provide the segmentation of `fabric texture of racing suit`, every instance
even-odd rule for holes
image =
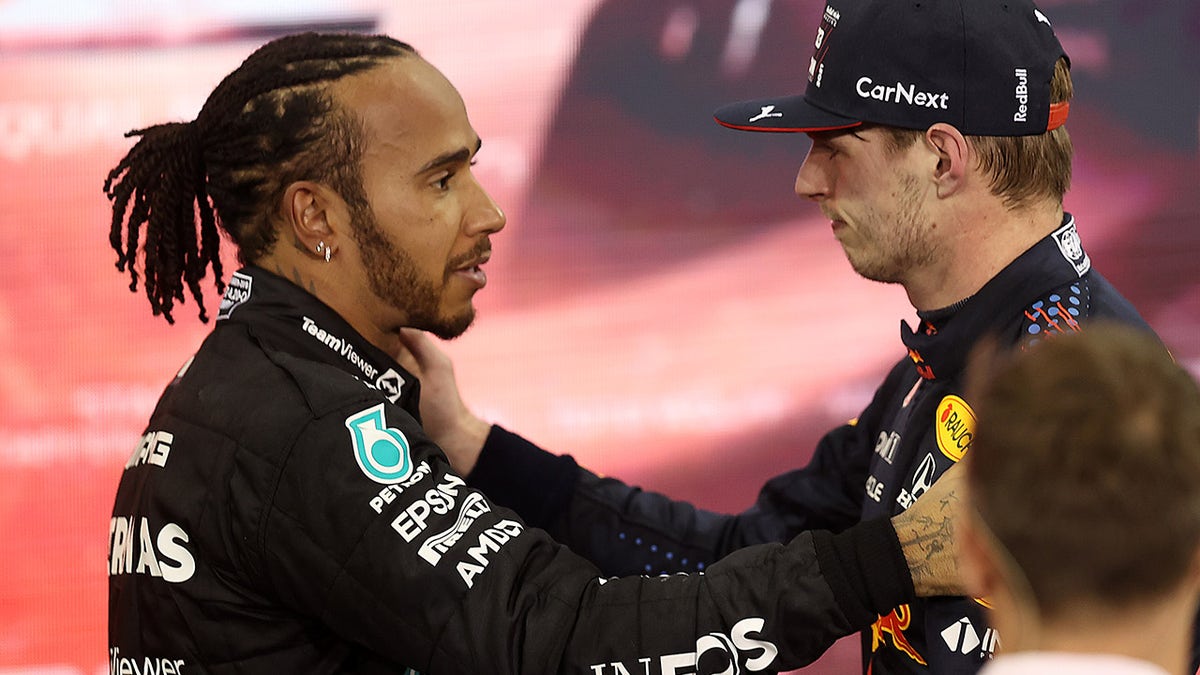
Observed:
[[[841,530],[859,521],[901,513],[968,450],[973,432],[974,414],[962,396],[963,363],[970,349],[983,335],[994,335],[1004,344],[1077,329],[1086,320],[1107,319],[1150,329],[1134,309],[1091,265],[1068,214],[1060,228],[1017,258],[970,298],[923,318],[915,331],[902,321],[901,336],[908,354],[894,366],[855,424],[842,425],[823,436],[808,466],[773,478],[763,487],[754,506],[737,516],[711,513],[583,470],[568,456],[555,457],[503,429],[495,426],[468,481],[597,564],[607,574],[697,570],[744,546],[771,541],[785,541],[810,528]],[[991,657],[999,638],[986,622],[980,602],[960,597],[939,597],[906,603],[880,617],[862,636],[864,671],[877,675],[897,673],[974,673]]]
[[[280,277],[253,267],[236,272],[225,294],[214,330],[165,390],[122,474],[110,523],[109,660],[112,673],[403,673],[528,673],[703,672],[736,658],[742,673],[791,668],[815,659],[837,638],[868,626],[875,614],[914,595],[891,524],[883,517],[849,532],[805,534],[788,543],[750,549],[699,574],[601,580],[596,568],[462,482],[418,424],[418,382],[318,300]]]

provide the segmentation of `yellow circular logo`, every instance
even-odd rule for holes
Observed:
[[[935,418],[935,427],[938,446],[943,454],[955,462],[961,460],[969,449],[975,433],[976,417],[970,406],[960,397],[948,394],[938,405]]]

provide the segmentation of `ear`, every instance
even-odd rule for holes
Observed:
[[[346,234],[349,221],[349,208],[338,194],[324,185],[311,181],[297,181],[287,186],[283,199],[284,219],[298,249],[321,257],[326,248],[335,253],[339,245],[339,235]]]
[[[1193,553],[1185,575],[1186,579],[1186,583],[1195,589],[1200,589],[1200,546]]]
[[[926,129],[925,140],[927,145],[938,157],[934,178],[937,188],[938,196],[943,198],[951,196],[964,188],[971,157],[971,149],[967,140],[959,130],[950,124],[939,122]]]
[[[989,538],[985,533],[980,531],[982,525],[973,509],[966,509],[956,525],[955,531],[960,575],[967,594],[977,597],[995,597],[1002,589],[1002,575],[1000,569],[1000,563],[997,559]]]

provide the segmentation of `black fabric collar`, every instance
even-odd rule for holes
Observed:
[[[1064,213],[1063,225],[1053,233],[1037,243],[998,273],[973,296],[958,304],[957,311],[938,311],[936,321],[920,320],[915,330],[905,321],[901,320],[901,338],[920,376],[930,380],[956,378],[964,366],[968,353],[980,336],[999,331],[1016,317],[1022,316],[1026,305],[1040,294],[1081,277],[1090,270],[1090,260],[1080,244],[1073,216]]]
[[[361,336],[333,310],[314,296],[287,280],[261,268],[248,266],[235,273],[229,281],[217,315],[218,329],[224,324],[247,326],[251,333],[266,346],[304,358],[335,366],[385,394],[388,399],[404,408],[418,419],[419,382],[388,355]]]

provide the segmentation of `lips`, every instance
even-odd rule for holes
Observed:
[[[457,271],[481,267],[489,261],[491,256],[491,251],[487,250],[458,267]]]
[[[491,253],[489,249],[468,260],[454,269],[454,275],[462,277],[481,288],[487,284],[487,276],[482,267],[490,259]]]
[[[837,214],[822,208],[822,212],[825,217],[829,219],[833,231],[836,232],[846,226],[846,222]]]

